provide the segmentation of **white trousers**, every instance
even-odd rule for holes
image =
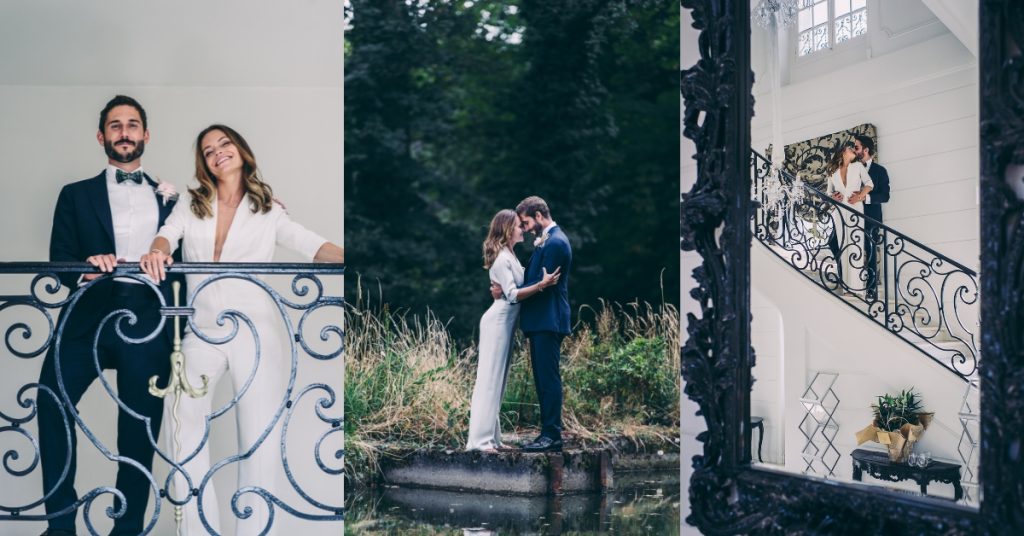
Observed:
[[[198,399],[183,395],[177,410],[179,426],[172,415],[174,397],[170,395],[165,399],[164,418],[168,451],[177,462],[192,454],[203,443],[199,451],[184,467],[192,480],[192,488],[199,488],[211,467],[209,440],[203,442],[207,416],[221,407],[212,408],[215,386],[225,373],[230,377],[235,395],[243,389],[255,366],[255,347],[252,333],[246,324],[240,323],[238,333],[232,341],[218,345],[207,343],[190,332],[185,337],[182,350],[186,357],[186,376],[193,387],[202,386],[200,375],[209,377],[209,392]],[[252,309],[238,307],[252,319],[259,335],[260,358],[257,370],[249,386],[239,399],[235,408],[239,455],[249,452],[270,426],[284,399],[290,368],[290,351],[281,319],[277,312],[259,306],[253,315]],[[260,487],[275,495],[277,474],[281,466],[279,426],[275,426],[247,459],[231,463],[216,472],[233,471],[232,464],[238,467],[238,489],[248,486]],[[246,505],[252,508],[252,515],[246,519],[237,519],[236,535],[256,535],[267,525],[269,510],[263,499],[255,493],[245,493],[239,497],[239,510],[244,512]],[[209,534],[200,520],[196,496],[183,506],[183,518],[179,534],[189,536]],[[221,533],[219,505],[211,478],[203,489],[203,515],[217,534]],[[178,500],[184,499],[189,487],[185,477],[177,471],[171,496]],[[198,324],[205,335],[223,336],[228,331],[223,327]],[[210,422],[210,429],[224,425],[230,410]],[[234,515],[228,506],[223,515]],[[177,432],[180,448],[175,446]]]
[[[481,318],[477,376],[471,402],[469,430],[466,450],[481,450],[495,448],[501,445],[500,416],[500,409],[511,361],[510,356],[512,337],[519,312],[519,304],[510,304],[502,300],[496,300]]]

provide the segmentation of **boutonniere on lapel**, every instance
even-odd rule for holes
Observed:
[[[538,247],[538,248],[543,246],[548,238],[548,233],[543,233],[541,236],[537,237],[534,241],[534,247]]]
[[[159,181],[154,189],[156,193],[161,196],[163,205],[166,206],[169,201],[178,201],[179,196],[173,184],[167,182]]]

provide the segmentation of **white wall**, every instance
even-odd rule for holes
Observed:
[[[211,122],[223,122],[238,129],[252,146],[265,177],[296,220],[338,244],[343,242],[343,95],[342,5],[330,0],[282,2],[244,0],[106,3],[85,3],[74,0],[13,0],[0,5],[0,157],[0,241],[3,261],[46,261],[54,205],[61,186],[72,181],[97,175],[107,161],[95,138],[99,110],[111,96],[121,92],[137,98],[148,111],[151,139],[143,159],[146,171],[174,184],[180,192],[193,184],[193,144],[196,133]],[[340,477],[325,478],[311,459],[312,443],[324,429],[305,400],[288,435],[303,438],[288,454],[301,484],[321,502],[342,504]],[[20,416],[14,394],[21,385],[36,380],[42,357],[23,361],[5,352],[0,358],[4,372],[0,380],[0,411]],[[110,400],[97,381],[79,405],[80,412],[101,439],[111,445],[116,429]],[[80,434],[78,491],[113,484],[114,467]],[[317,380],[330,384],[340,398],[328,413],[340,416],[343,372],[340,360],[317,362],[300,354],[298,387]],[[27,477],[15,478],[0,469],[0,504],[30,503],[42,494],[39,468]],[[236,453],[233,415],[228,412],[213,432],[212,455],[222,457]],[[341,523],[310,525],[278,509],[274,527],[281,531],[338,533]],[[222,471],[215,480],[224,513],[235,488],[233,471]],[[1,523],[2,534],[39,534],[44,523]],[[27,278],[9,276],[0,281],[0,294],[27,293]],[[26,318],[35,326],[37,347],[41,316],[6,310],[3,327]],[[0,451],[17,445],[24,461],[33,451],[10,434],[0,434]],[[165,500],[156,534],[172,534],[171,506]],[[104,500],[96,502],[92,516],[102,532],[109,526],[100,507]],[[292,492],[282,492],[282,499],[306,512],[314,512]],[[220,385],[214,404],[228,400],[231,389],[229,381]],[[323,450],[330,465],[341,438],[336,436]],[[341,295],[341,280],[327,281],[329,294]],[[300,260],[294,254],[280,250],[278,260]],[[167,469],[161,462],[154,471],[160,482]],[[230,515],[225,515],[225,532],[234,530]],[[21,348],[32,346],[19,338],[12,341]],[[41,506],[27,513],[42,513]]]
[[[696,436],[706,429],[704,419],[695,415],[700,407],[684,395],[681,388],[680,394],[681,436],[680,446],[681,484],[682,489],[680,506],[681,518],[681,534],[699,534],[698,530],[682,521],[690,514],[688,489],[690,477],[692,473],[691,461],[694,456],[702,453],[702,444],[697,441]],[[689,296],[689,291],[697,285],[691,275],[694,268],[700,265],[700,256],[694,252],[681,252],[680,263],[681,292],[680,301],[680,315],[684,340],[686,336],[686,316],[691,313],[700,317],[699,304]],[[695,64],[700,55],[696,47],[699,33],[691,26],[692,20],[688,9],[681,8],[681,32],[680,36],[681,66],[687,68]],[[692,141],[680,135],[680,192],[688,192],[696,182],[696,161],[692,159],[697,149]],[[681,101],[681,112],[684,105]]]
[[[783,411],[785,398],[784,368],[786,363],[783,358],[785,349],[782,312],[755,287],[751,289],[751,343],[755,350],[755,365],[751,373],[755,380],[751,395],[751,416],[761,417],[763,421],[763,431],[752,431],[751,459],[757,463],[757,445],[759,441],[759,432],[764,434],[760,459],[765,463],[783,465],[785,456],[786,438],[783,425],[784,419]]]
[[[763,299],[781,313],[784,366],[783,382],[785,419],[781,426],[785,431],[785,464],[788,471],[801,472],[804,466],[800,453],[805,441],[797,427],[805,412],[798,401],[816,371],[839,373],[835,391],[840,402],[835,418],[840,426],[835,445],[842,457],[836,467],[837,478],[847,480],[851,478],[850,452],[856,448],[881,448],[877,443],[870,443],[857,447],[854,434],[871,423],[872,416],[870,405],[877,396],[913,387],[921,394],[926,409],[935,412],[935,420],[926,432],[917,450],[930,451],[935,458],[958,461],[957,448],[961,430],[957,416],[966,387],[966,383],[872,321],[810,282],[764,247],[759,245],[752,250],[751,272],[752,285]],[[937,484],[929,487],[929,493],[952,497],[952,486]],[[755,350],[760,356],[764,351],[755,340]],[[915,490],[916,485],[906,484],[898,487]]]
[[[979,165],[978,154],[978,70],[975,56],[917,0],[895,3],[884,2],[885,11],[869,17],[869,40],[860,39],[861,51],[850,57],[844,50],[812,60],[829,68],[819,68],[808,76],[808,66],[793,61],[791,83],[782,87],[781,98],[784,143],[793,143],[870,122],[877,127],[879,160],[888,170],[891,180],[891,200],[883,207],[885,223],[969,267],[978,268],[979,215],[977,193]],[[766,31],[755,25],[752,35],[755,78],[755,117],[752,123],[753,146],[761,151],[770,143],[772,118],[765,72],[768,44]]]

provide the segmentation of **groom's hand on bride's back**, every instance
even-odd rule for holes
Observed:
[[[549,273],[546,268],[547,267],[542,267],[542,273],[541,290],[548,287],[553,286],[557,284],[559,280],[561,271],[561,266],[558,266],[554,271]]]
[[[501,298],[504,295],[500,286],[497,282],[491,281],[490,291],[492,298],[496,300]]]

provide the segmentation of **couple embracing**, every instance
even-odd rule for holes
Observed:
[[[467,450],[494,452],[502,448],[500,428],[500,409],[511,361],[512,340],[517,320],[529,343],[531,363],[541,414],[541,431],[538,437],[522,446],[523,452],[542,452],[561,451],[563,444],[561,435],[562,385],[559,367],[561,341],[571,332],[568,284],[572,258],[571,246],[566,236],[553,219],[545,200],[531,195],[518,204],[515,210],[502,209],[493,217],[483,247],[484,267],[489,270],[493,303],[481,318],[477,377],[471,404]],[[512,250],[522,240],[527,231],[535,236],[535,248],[525,270]]]
[[[87,274],[80,277],[62,276],[60,281],[73,289],[87,287],[61,315],[62,336],[52,344],[43,363],[38,400],[39,442],[48,526],[45,536],[74,536],[78,507],[90,504],[92,494],[80,500],[74,486],[76,471],[76,432],[65,401],[74,407],[103,369],[115,369],[118,404],[116,452],[104,453],[118,463],[112,535],[136,535],[151,529],[156,520],[144,518],[149,497],[157,492],[150,481],[157,436],[164,421],[170,459],[175,460],[174,490],[158,490],[184,505],[183,534],[220,533],[216,498],[206,476],[211,466],[208,442],[213,388],[222,376],[229,376],[234,384],[240,456],[239,485],[271,489],[280,456],[272,439],[260,444],[273,426],[272,418],[284,396],[289,367],[289,343],[271,298],[238,280],[201,281],[205,276],[189,275],[186,282],[194,294],[194,312],[181,349],[187,357],[184,372],[191,386],[212,388],[200,398],[180,397],[177,419],[171,419],[174,395],[159,399],[148,387],[155,376],[158,385],[167,385],[174,334],[169,321],[159,334],[161,298],[142,276]],[[200,131],[195,140],[195,178],[199,185],[189,190],[188,200],[180,200],[171,185],[155,181],[142,167],[142,157],[150,136],[145,109],[134,99],[120,94],[109,101],[100,113],[96,138],[108,157],[108,166],[96,176],[66,185],[57,200],[50,246],[51,262],[88,262],[103,272],[112,272],[120,262],[137,262],[163,295],[163,303],[173,303],[166,269],[175,259],[191,262],[271,262],[277,244],[318,262],[343,262],[343,249],[291,220],[259,172],[252,150],[239,133],[224,125],[212,125]],[[259,336],[260,363],[257,368],[253,336],[230,337],[230,323],[218,318],[226,310],[236,310],[251,320]],[[268,523],[269,511],[264,500],[256,500],[252,515],[236,524],[238,534],[256,534]],[[120,337],[104,319],[121,315],[127,309],[137,321],[116,321]],[[199,488],[204,490],[205,523],[201,521],[197,505]]]

